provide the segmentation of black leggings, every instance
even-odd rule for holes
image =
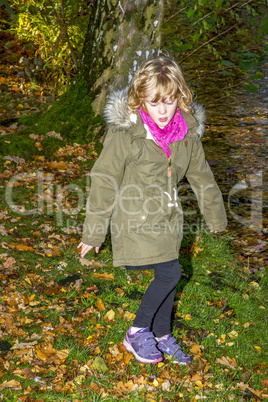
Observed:
[[[136,268],[143,269],[153,268],[155,272],[155,276],[153,280],[150,284],[144,295],[133,323],[133,326],[142,328],[149,327],[156,337],[160,337],[170,333],[171,329],[170,326],[172,309],[173,307],[176,286],[181,277],[181,268],[178,259],[171,261],[139,267]],[[125,267],[128,269],[134,269],[134,267]]]

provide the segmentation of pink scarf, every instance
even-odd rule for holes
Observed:
[[[168,124],[162,129],[156,124],[144,110],[140,107],[139,111],[142,119],[143,123],[147,125],[153,137],[156,142],[163,150],[166,154],[169,159],[171,153],[169,147],[170,143],[181,140],[186,136],[188,129],[187,123],[183,117],[180,110],[177,107],[176,113]]]

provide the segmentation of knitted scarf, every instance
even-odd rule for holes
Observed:
[[[166,154],[169,159],[171,153],[169,147],[170,143],[183,139],[186,136],[188,129],[187,123],[183,117],[180,110],[177,108],[175,114],[169,123],[162,129],[156,124],[144,110],[140,107],[139,111],[142,119],[143,123],[147,125],[155,141],[163,150]]]

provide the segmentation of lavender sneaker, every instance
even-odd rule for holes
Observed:
[[[124,348],[133,354],[138,361],[144,363],[156,363],[162,361],[162,355],[159,351],[156,346],[156,341],[153,335],[149,330],[149,326],[140,330],[133,334],[131,334],[131,326],[126,334],[123,344]]]
[[[159,350],[163,353],[167,354],[169,358],[170,358],[172,362],[177,363],[182,365],[186,365],[187,363],[191,363],[191,358],[184,353],[182,351],[180,346],[176,343],[176,339],[169,334],[164,338],[157,342],[157,346]]]

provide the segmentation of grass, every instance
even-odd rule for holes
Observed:
[[[88,260],[94,260],[96,265],[92,267],[81,265],[76,249],[80,236],[79,225],[84,221],[84,208],[73,215],[62,214],[62,220],[57,220],[57,210],[55,205],[56,189],[70,183],[70,178],[53,170],[53,184],[43,188],[51,191],[52,205],[48,212],[46,198],[42,212],[31,215],[12,212],[5,199],[6,185],[19,170],[30,172],[45,169],[47,161],[29,160],[26,166],[19,168],[12,162],[6,161],[2,166],[2,172],[9,168],[10,175],[1,188],[1,208],[3,215],[1,260],[4,268],[1,272],[1,328],[2,340],[7,342],[13,349],[1,352],[0,363],[2,371],[1,381],[18,381],[13,387],[2,389],[2,400],[11,401],[27,400],[26,395],[40,401],[109,401],[126,399],[130,401],[160,401],[195,400],[206,397],[210,400],[240,400],[267,393],[262,382],[267,376],[267,272],[263,270],[252,275],[248,269],[240,264],[231,247],[232,234],[210,234],[203,232],[185,236],[181,251],[182,278],[177,288],[173,319],[173,333],[182,345],[183,349],[194,358],[192,366],[186,367],[172,365],[166,359],[163,365],[143,365],[133,359],[122,347],[123,338],[138,308],[141,297],[152,279],[152,273],[145,271],[127,271],[123,268],[113,268],[109,237],[99,255],[90,254]],[[14,202],[26,208],[36,208],[38,183],[30,177],[14,189]],[[81,160],[73,172],[73,183],[84,191],[86,182],[81,174],[92,160]],[[92,363],[97,356],[103,358],[109,370],[104,372],[95,370]],[[77,203],[77,198],[68,192],[66,199],[72,209]],[[59,282],[75,274],[82,279],[82,283],[72,282]],[[114,280],[99,278],[96,274],[113,274]],[[8,268],[7,260],[10,256],[14,258],[13,268]],[[21,354],[20,343],[28,344]],[[92,291],[92,286],[99,290]]]

